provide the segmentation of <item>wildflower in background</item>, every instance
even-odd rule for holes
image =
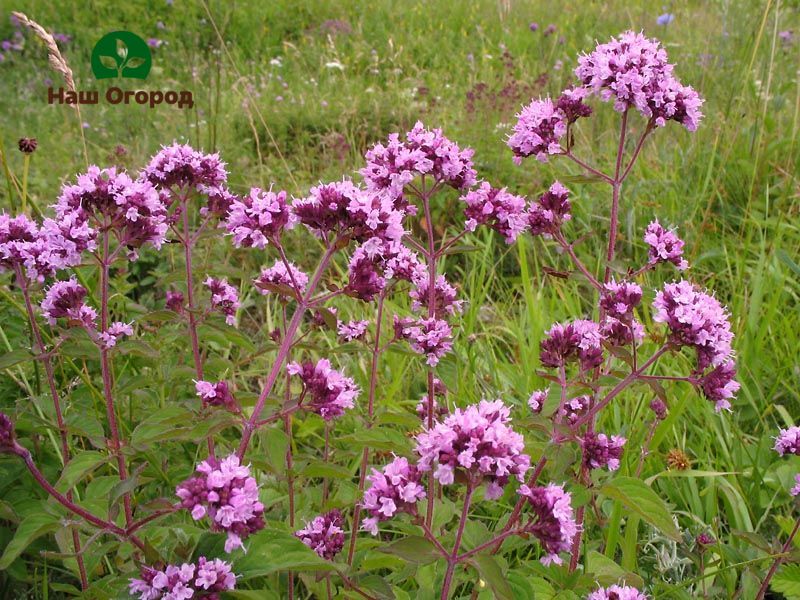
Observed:
[[[531,32],[535,32],[538,31],[539,27],[538,23],[534,22],[532,22],[529,24],[529,28]]]
[[[598,469],[607,467],[609,471],[616,471],[619,467],[624,445],[627,441],[624,437],[618,436],[608,436],[602,433],[588,432],[584,436],[582,441],[583,451],[583,460],[584,466],[590,469]]]
[[[101,347],[107,350],[113,348],[122,337],[127,336],[132,336],[134,332],[131,323],[115,322],[110,324],[106,330],[99,332],[98,337]]]
[[[146,44],[152,49],[157,49],[161,47],[164,43],[164,41],[157,38],[148,38]]]
[[[238,404],[230,391],[228,384],[224,381],[212,382],[201,380],[195,381],[196,395],[202,399],[204,405],[218,407],[222,407],[234,413],[239,412]]]
[[[434,316],[442,317],[446,314],[452,315],[461,313],[463,309],[463,300],[457,300],[457,294],[456,290],[446,279],[444,275],[440,275],[435,279],[434,292]],[[412,300],[411,309],[418,312],[428,308],[430,299],[429,288],[430,279],[427,273],[416,278],[414,282],[414,286],[409,292],[409,296]]]
[[[175,290],[168,290],[166,293],[166,308],[180,314],[183,312],[184,306],[184,296],[182,292]]]
[[[736,374],[736,366],[734,360],[726,360],[715,367],[703,376],[700,380],[700,387],[704,396],[709,400],[715,403],[715,410],[718,412],[731,409],[730,401],[740,389],[740,384],[735,380]]]
[[[292,227],[293,221],[289,208],[286,201],[287,195],[285,191],[272,192],[253,187],[247,195],[233,200],[231,204],[224,224],[229,234],[233,235],[233,243],[236,248],[249,247],[264,249],[269,242],[276,243],[284,229]]]
[[[564,491],[563,486],[550,483],[546,486],[537,486],[532,488],[527,485],[520,486],[518,493],[525,498],[534,518],[532,524],[526,525],[525,530],[535,536],[539,541],[547,554],[541,558],[541,562],[547,566],[553,563],[559,565],[563,562],[558,553],[569,551],[578,528],[571,502],[571,494]]]
[[[32,154],[36,150],[38,143],[36,138],[21,138],[18,142],[18,147],[19,151],[25,154]]]
[[[298,376],[304,384],[304,395],[308,398],[310,403],[306,405],[308,409],[322,417],[326,422],[341,417],[345,411],[354,407],[354,402],[360,391],[352,379],[331,368],[330,362],[326,359],[320,359],[316,364],[308,362],[302,364],[295,362],[289,364],[287,370],[290,375]]]
[[[602,338],[598,324],[592,321],[584,320],[576,320],[567,324],[558,323],[554,324],[540,343],[540,359],[543,365],[554,368],[561,367],[574,360],[579,361],[581,369],[585,371],[600,366],[603,357]]]
[[[472,161],[473,149],[467,148],[462,150],[456,144],[445,137],[440,129],[428,130],[419,120],[412,130],[407,133],[405,141],[401,140],[399,134],[390,135],[386,144],[376,143],[365,155],[367,164],[360,172],[370,190],[383,191],[396,198],[402,196],[405,186],[421,175],[429,176],[435,181],[443,183],[459,190],[465,190],[476,183],[476,175]]]
[[[554,24],[549,24],[545,29],[543,32],[543,36],[547,37],[555,33],[557,28]]]
[[[656,20],[657,25],[662,26],[666,26],[670,24],[674,21],[675,17],[672,13],[665,13],[658,16]]]
[[[719,366],[732,354],[731,344],[733,337],[730,326],[729,314],[716,298],[698,290],[688,281],[665,284],[663,289],[657,293],[653,305],[656,311],[654,321],[667,324],[670,330],[670,341],[679,346],[691,346],[697,350],[699,369],[705,369],[708,365]]]
[[[434,317],[429,319],[422,318],[418,319],[407,318],[401,319],[395,316],[395,330],[397,338],[407,340],[414,351],[427,357],[427,364],[432,367],[437,365],[440,359],[446,354],[452,350],[452,342],[453,336],[452,331],[447,321],[441,320]]]
[[[338,321],[337,328],[337,332],[341,340],[348,342],[361,339],[365,336],[367,329],[369,325],[369,321],[365,320],[353,320],[346,322]]]
[[[223,314],[228,325],[235,326],[235,318],[236,312],[240,305],[237,290],[232,286],[227,283],[227,279],[220,279],[209,277],[203,283],[209,290],[211,294],[211,308]]]
[[[487,499],[495,499],[500,497],[511,475],[523,482],[524,476],[530,465],[530,458],[524,451],[524,438],[510,427],[510,409],[501,400],[491,401],[484,400],[465,409],[457,408],[441,422],[417,435],[415,452],[420,456],[418,467],[422,472],[434,470],[434,478],[442,485],[453,484],[457,470],[463,470],[474,486],[486,481],[488,485],[485,495]]]
[[[569,190],[557,181],[552,184],[548,190],[539,197],[537,201],[532,203],[528,211],[528,225],[532,235],[538,235],[551,236],[560,230],[563,223],[571,220],[571,205],[569,199]]]
[[[692,460],[685,452],[677,448],[673,448],[668,451],[666,455],[666,461],[668,469],[672,470],[683,471],[691,469],[692,465]]]
[[[297,531],[293,534],[321,557],[331,561],[342,549],[344,545],[343,519],[339,510],[335,509],[316,517],[302,529]]]
[[[534,414],[539,414],[542,410],[545,402],[549,394],[549,389],[542,390],[535,390],[530,396],[528,400],[528,405],[531,410]]]
[[[695,541],[702,551],[707,547],[716,544],[716,539],[711,535],[705,532],[703,532],[696,536]]]
[[[652,400],[649,406],[659,420],[665,420],[667,415],[667,407],[663,400],[657,398]]]
[[[568,401],[559,407],[556,413],[557,418],[562,422],[565,420],[570,425],[575,423],[578,419],[584,415],[590,404],[590,396],[586,395],[582,395],[568,400]]]
[[[231,569],[231,565],[219,559],[209,560],[201,556],[196,564],[185,563],[180,566],[168,565],[164,570],[158,570],[148,566],[142,566],[140,578],[130,578],[129,595],[139,595],[139,600],[170,600],[195,599],[218,600],[220,592],[235,589],[236,576]]]
[[[371,474],[366,478],[370,485],[365,492],[361,505],[370,516],[363,520],[362,528],[375,536],[378,532],[378,523],[388,520],[399,513],[416,514],[416,503],[426,497],[426,492],[420,481],[420,471],[404,457],[396,457],[392,462],[388,464],[380,471],[373,468]]]
[[[301,294],[305,292],[308,281],[308,276],[291,262],[288,263],[288,269],[283,260],[277,259],[271,267],[262,269],[260,275],[254,280],[254,284],[259,290],[262,295],[267,295],[274,291],[269,286],[286,286]]]
[[[648,600],[648,596],[631,586],[626,586],[612,585],[607,588],[601,588],[591,593],[586,600]]]
[[[41,307],[43,314],[50,325],[55,325],[58,318],[65,318],[70,326],[79,326],[94,330],[97,317],[96,311],[85,303],[87,292],[85,288],[78,283],[74,276],[73,277],[68,280],[55,282],[46,292]]]
[[[673,264],[681,271],[688,268],[688,263],[683,257],[683,253],[684,241],[677,237],[673,230],[665,230],[656,219],[648,225],[645,233],[644,240],[649,247],[649,264],[654,265],[661,262],[669,262]]]
[[[643,34],[627,31],[609,42],[598,45],[594,51],[579,57],[575,74],[582,85],[605,101],[614,101],[614,108],[620,113],[632,107],[639,111],[645,118],[651,118],[656,126],[664,126],[668,120],[674,120],[682,124],[690,131],[695,131],[703,115],[700,110],[703,101],[693,88],[681,84],[673,75],[673,67],[668,61],[667,53],[656,40],[647,39]]]
[[[366,191],[361,191],[352,198],[347,207],[353,239],[362,242],[375,238],[391,242],[399,242],[404,234],[403,222],[404,214],[398,207],[390,196],[382,192]]]
[[[640,304],[642,297],[642,288],[637,284],[626,281],[617,282],[612,278],[608,283],[604,284],[600,300],[600,307],[606,314],[621,320],[628,320],[632,318],[634,309]]]
[[[222,460],[211,457],[199,464],[196,470],[197,475],[183,482],[177,487],[176,492],[181,501],[181,507],[189,509],[194,520],[200,520],[206,516],[210,519],[213,531],[223,531],[228,533],[224,551],[229,552],[242,546],[242,540],[251,534],[262,529],[265,524],[263,515],[264,507],[257,497],[259,489],[255,479],[251,476],[249,466],[241,465],[238,457],[234,454]]]
[[[800,427],[796,426],[792,426],[786,429],[780,429],[778,435],[775,439],[774,450],[781,456],[788,454],[800,456]]]
[[[792,44],[794,40],[794,34],[792,30],[779,31],[778,35],[779,39],[786,45]]]
[[[559,141],[567,132],[567,124],[565,116],[554,104],[550,98],[542,100],[535,100],[523,108],[517,116],[517,122],[514,126],[513,133],[509,138],[507,143],[514,153],[514,162],[519,165],[524,157],[534,156],[541,162],[547,162],[547,156],[562,153],[562,148]]]
[[[511,194],[504,188],[500,189],[492,187],[488,182],[482,182],[480,186],[460,198],[466,203],[465,216],[467,220],[465,226],[468,231],[475,231],[478,225],[487,224],[505,238],[506,243],[513,243],[516,239],[527,227],[526,201],[524,197]]]

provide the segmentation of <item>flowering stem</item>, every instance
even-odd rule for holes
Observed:
[[[258,425],[260,416],[264,409],[266,401],[276,382],[293,343],[294,338],[314,292],[319,284],[323,274],[331,260],[338,244],[336,240],[328,245],[315,273],[295,311],[287,327],[276,357],[261,393],[250,417],[245,424],[237,453],[240,460],[244,457],[253,433]]]
[[[287,446],[285,459],[286,463],[286,475],[288,492],[289,514],[289,520],[290,528],[294,531],[295,519],[295,508],[293,462],[292,435],[292,416],[293,412],[288,412],[284,417],[284,427],[287,438]],[[294,572],[288,571],[288,594],[289,600],[294,599]],[[291,392],[290,387],[290,375],[287,370],[286,376],[285,395],[285,404],[288,404]],[[284,332],[284,339],[286,336],[286,329],[287,319],[285,303],[282,308],[282,316]],[[289,359],[289,352],[287,352],[287,362]]]
[[[439,541],[433,533],[428,525],[421,519],[417,524],[422,528],[425,535],[426,539],[432,543],[442,555],[445,559],[449,558],[450,554]]]
[[[518,522],[522,509],[526,500],[525,497],[520,496],[511,514],[507,523],[502,532],[503,534],[512,530]],[[542,455],[539,460],[533,472],[527,481],[526,484],[529,488],[535,485],[545,466],[547,461],[545,455]],[[494,554],[499,550],[500,546],[498,545],[493,549],[492,554]]]
[[[756,600],[763,600],[764,597],[769,587],[770,580],[772,578],[791,547],[792,542],[800,527],[800,518],[799,516],[788,538],[781,549],[781,553],[774,560],[759,589]]]
[[[555,239],[568,254],[577,268],[587,279],[592,286],[599,291],[602,291],[602,286],[577,256],[571,244],[568,243],[560,232],[556,232],[554,235]]]
[[[508,529],[510,530],[505,530],[490,540],[481,544],[470,550],[458,556],[457,561],[462,562],[476,554],[497,544],[499,549],[499,544],[507,538],[513,535],[517,535],[523,532],[520,530]]]
[[[472,481],[468,481],[467,486],[466,493],[452,552],[450,554],[448,558],[448,563],[440,596],[441,600],[447,600],[449,597],[449,593],[455,568],[459,562],[459,551],[465,527],[467,522],[469,510],[474,490],[474,485]]]
[[[53,367],[50,354],[46,353],[41,333],[36,318],[26,281],[19,266],[15,266],[16,281],[22,292],[31,329],[36,346],[36,351],[40,356],[43,363],[50,392],[52,399],[61,441],[61,461],[65,469],[70,459],[68,433],[62,410],[59,393],[56,386]],[[72,537],[82,589],[87,589],[88,581],[81,549],[80,539],[77,530],[72,530]],[[68,490],[66,497],[70,502],[73,498],[72,490]]]
[[[430,203],[430,192],[421,195],[424,208],[428,241],[427,255],[429,280],[428,285],[428,319],[435,318],[436,280],[436,267],[437,257],[435,246],[434,231],[431,216]],[[427,418],[427,428],[432,430],[434,418],[434,395],[435,389],[433,368],[429,366],[428,373]],[[432,470],[428,475],[426,520],[426,524],[430,527],[433,517],[435,482]]]
[[[638,142],[630,160],[619,179],[621,184],[625,180],[633,167],[637,159],[645,141],[648,136],[653,130],[655,126],[652,118],[648,123]]]
[[[128,480],[128,473],[125,458],[121,451],[120,437],[114,404],[111,363],[108,349],[104,343],[100,346],[101,358],[101,371],[106,410],[111,436],[112,453],[116,456],[120,481]],[[111,258],[109,251],[109,234],[107,230],[103,236],[103,254],[101,258],[101,331],[105,332],[108,328],[109,312],[109,271]],[[123,497],[124,510],[127,527],[133,522],[130,492],[126,492]]]
[[[608,246],[604,282],[607,283],[610,278],[611,270],[611,263],[614,259],[618,225],[618,216],[621,186],[622,182],[620,175],[623,161],[624,147],[627,130],[627,125],[628,111],[627,110],[622,114],[621,129],[617,154],[614,179],[611,181],[612,189],[612,202],[610,222],[608,237]]]
[[[368,419],[366,427],[371,428],[373,424],[374,412],[374,404],[377,383],[379,362],[383,349],[380,344],[385,298],[385,291],[379,295],[376,319],[376,328],[372,351],[371,369],[368,402]],[[354,509],[353,521],[348,552],[348,565],[352,566],[357,536],[361,518],[361,505],[358,501]],[[362,456],[359,480],[358,495],[359,499],[363,494],[369,457],[369,449],[366,445],[362,451]]]
[[[592,174],[600,178],[609,184],[613,184],[613,179],[604,173],[592,167],[586,163],[576,157],[569,151],[563,154],[565,156],[577,164],[582,168]]]

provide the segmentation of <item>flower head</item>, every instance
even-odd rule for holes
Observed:
[[[229,564],[219,559],[209,560],[201,556],[196,564],[186,563],[180,566],[169,565],[161,571],[148,566],[142,566],[140,578],[130,578],[129,591],[131,595],[139,595],[139,600],[168,600],[197,599],[217,600],[220,592],[235,589],[236,577]]]
[[[783,456],[789,454],[800,456],[800,426],[793,426],[786,429],[780,429],[778,435],[775,439],[774,449],[779,455]]]
[[[160,151],[152,157],[150,163],[141,171],[141,177],[154,185],[164,188],[176,187],[183,188],[192,188],[205,194],[219,193],[226,182],[228,173],[218,154],[204,154],[187,145],[174,144],[162,147]]]
[[[444,275],[440,275],[435,279],[434,290],[434,316],[442,317],[446,314],[453,315],[461,312],[463,308],[463,301],[457,299],[457,291],[447,280]],[[414,281],[414,287],[410,290],[409,295],[412,300],[411,309],[418,312],[429,307],[430,299],[429,286],[430,280],[428,273],[418,276]]]
[[[607,467],[609,471],[616,471],[619,467],[624,445],[627,441],[624,437],[618,436],[608,436],[602,433],[587,432],[582,440],[584,465],[589,469],[598,469]]]
[[[579,362],[582,370],[587,370],[599,366],[603,358],[602,338],[599,326],[596,322],[585,320],[576,320],[567,324],[558,323],[554,324],[540,343],[540,359],[543,365],[554,368],[564,366],[575,359]]]
[[[277,259],[271,267],[262,269],[259,277],[254,280],[254,284],[259,290],[262,295],[268,295],[274,291],[274,286],[285,286],[293,289],[296,293],[301,294],[305,292],[308,281],[308,275],[296,267],[293,263],[289,262],[287,267],[283,260]]]
[[[530,396],[528,400],[528,405],[534,414],[539,414],[542,410],[545,402],[549,394],[549,389],[544,389],[542,390],[535,390]]]
[[[795,475],[795,485],[791,488],[790,493],[792,496],[796,496],[800,495],[800,473],[799,473]]]
[[[634,309],[638,306],[642,298],[642,288],[637,284],[626,281],[617,282],[613,278],[604,285],[600,300],[600,307],[606,314],[621,320],[628,320],[632,318]]]
[[[352,296],[368,302],[383,291],[386,286],[386,280],[382,274],[382,268],[383,260],[381,256],[370,252],[370,245],[367,243],[355,249],[348,266],[348,284],[346,288],[347,293]]]
[[[165,302],[166,308],[180,314],[183,313],[185,299],[183,293],[177,290],[168,290],[166,293],[166,297]]]
[[[101,331],[98,335],[99,342],[102,348],[108,349],[113,348],[122,337],[127,336],[132,336],[134,332],[131,324],[122,322],[112,322],[105,331]]]
[[[525,106],[517,116],[517,122],[514,126],[513,133],[507,141],[508,146],[513,150],[515,163],[520,165],[522,158],[534,156],[541,162],[547,162],[547,156],[562,153],[562,148],[559,141],[566,133],[567,129],[566,115],[558,109],[550,98],[531,101],[529,105]]]
[[[274,192],[253,187],[248,195],[232,200],[225,222],[225,228],[233,237],[233,243],[236,248],[253,247],[263,249],[270,241],[275,242],[280,236],[283,230],[292,226],[293,221],[289,207],[286,201],[287,195],[285,191]]]
[[[649,247],[649,264],[654,265],[660,262],[669,262],[673,264],[680,270],[684,270],[688,268],[688,263],[683,257],[683,252],[684,242],[671,230],[664,229],[657,220],[653,220],[648,226],[645,233],[644,240]]]
[[[563,224],[571,219],[571,205],[569,199],[569,190],[556,180],[547,191],[541,195],[536,202],[531,203],[528,213],[528,224],[532,235],[541,235],[550,236],[559,230]]]
[[[499,400],[493,401],[482,400],[479,404],[470,406],[465,409],[458,408],[441,422],[434,424],[433,428],[427,429],[416,437],[416,451],[420,458],[418,467],[422,471],[434,470],[434,477],[443,485],[453,484],[457,470],[466,474],[474,486],[485,480],[489,485],[485,497],[492,499],[500,497],[506,484],[512,475],[522,482],[531,461],[524,452],[524,439],[510,427],[510,409]]]
[[[366,320],[351,320],[353,321],[346,322],[338,321],[337,328],[337,332],[341,340],[348,342],[364,338],[370,322]]]
[[[221,460],[212,457],[199,464],[196,470],[197,475],[183,482],[177,487],[176,492],[181,501],[181,506],[191,511],[193,519],[199,520],[208,515],[213,531],[223,531],[227,533],[226,552],[242,546],[242,540],[264,527],[263,506],[258,497],[258,484],[250,474],[249,466],[241,465],[238,457],[233,454]]]
[[[363,520],[362,528],[375,536],[378,532],[378,523],[385,521],[402,512],[416,514],[416,503],[426,497],[425,489],[421,483],[420,471],[404,457],[397,457],[380,471],[373,468],[371,473],[367,478],[369,486],[365,492],[361,505],[370,516]]]
[[[196,395],[202,399],[204,405],[219,407],[223,407],[232,412],[239,412],[238,404],[230,391],[228,384],[224,381],[212,382],[201,380],[195,381]]]
[[[700,387],[704,396],[709,400],[715,403],[715,409],[718,413],[722,410],[730,410],[731,405],[730,400],[734,397],[740,388],[740,384],[736,380],[736,365],[733,359],[728,359],[718,365],[702,376],[700,383]]]
[[[648,596],[631,586],[626,586],[612,585],[607,588],[601,588],[591,593],[586,600],[648,600]]]
[[[465,213],[467,230],[474,231],[478,225],[487,224],[505,238],[506,243],[512,243],[527,227],[526,216],[526,202],[524,197],[511,194],[504,188],[500,189],[492,187],[488,182],[482,182],[479,187],[468,192],[461,199],[466,205]]]
[[[538,539],[547,554],[540,561],[546,565],[563,563],[558,553],[570,550],[572,541],[578,530],[572,506],[570,493],[564,491],[563,487],[552,483],[545,486],[538,486],[531,488],[526,485],[520,486],[518,493],[527,499],[527,503],[535,517],[533,523],[525,528]]]
[[[10,418],[4,413],[0,411],[0,452],[6,452],[11,450],[16,446],[14,425]]]
[[[296,531],[294,535],[321,557],[331,561],[342,549],[344,545],[344,532],[342,528],[343,522],[342,516],[339,510],[334,510],[316,517],[302,529]]]
[[[441,358],[452,349],[452,331],[447,321],[435,318],[425,319],[426,318],[414,319],[407,318],[401,319],[395,316],[395,332],[398,339],[408,340],[412,350],[427,357],[427,365],[436,366]]]
[[[288,372],[299,377],[303,381],[305,395],[308,399],[308,409],[320,415],[326,422],[341,417],[346,410],[354,407],[354,402],[360,391],[352,379],[331,368],[330,362],[326,359],[320,359],[316,364],[309,362],[301,364],[295,362],[288,365]]]
[[[73,277],[68,280],[55,282],[47,291],[41,305],[42,312],[49,323],[55,325],[57,319],[63,318],[67,319],[68,324],[94,329],[97,316],[96,311],[85,303],[87,292]]]
[[[223,314],[228,325],[235,325],[235,318],[236,312],[240,305],[237,289],[227,283],[227,279],[220,279],[209,277],[203,283],[209,290],[211,294],[211,308]]]

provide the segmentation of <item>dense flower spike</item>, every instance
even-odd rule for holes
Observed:
[[[604,285],[600,300],[600,307],[608,315],[627,322],[633,315],[634,309],[640,304],[642,297],[642,290],[640,286],[631,282],[623,281],[618,283],[613,279]]]
[[[715,403],[715,410],[718,412],[722,410],[730,410],[731,406],[730,401],[740,389],[740,384],[735,380],[736,374],[736,366],[734,360],[726,360],[715,367],[703,376],[700,381],[700,386],[703,394],[706,398]]]
[[[100,332],[98,336],[100,345],[104,348],[107,349],[113,348],[122,337],[127,336],[132,336],[134,332],[131,324],[122,322],[112,322],[105,331]]]
[[[605,101],[613,100],[615,109],[620,112],[632,107],[648,118],[652,118],[655,126],[664,126],[667,120],[674,120],[682,124],[690,131],[695,131],[702,116],[700,109],[703,101],[692,87],[682,85],[673,75],[673,66],[668,63],[667,53],[656,40],[649,39],[640,33],[628,31],[606,43],[598,45],[594,51],[579,58],[575,74],[584,87]]]
[[[215,382],[217,383],[201,380],[195,381],[196,395],[202,399],[204,405],[222,407],[232,412],[239,412],[238,404],[230,391],[228,384],[224,381]]]
[[[571,220],[571,205],[569,199],[569,190],[556,180],[547,191],[541,195],[536,202],[531,203],[528,213],[528,225],[532,234],[550,236],[557,232],[565,222]]]
[[[354,402],[360,391],[352,379],[344,376],[339,372],[331,368],[330,362],[326,359],[320,359],[316,364],[309,362],[301,364],[295,362],[288,365],[287,369],[290,374],[298,376],[303,381],[305,397],[310,400],[306,405],[308,409],[319,415],[327,422],[340,417],[349,409],[353,408]]]
[[[304,544],[316,552],[320,557],[331,560],[343,549],[344,543],[343,519],[340,510],[334,510],[316,517],[302,529],[296,531],[294,535],[300,539]]]
[[[618,436],[608,436],[602,433],[587,432],[584,436],[582,441],[583,451],[583,463],[587,468],[592,469],[608,468],[609,471],[616,471],[619,467],[624,445],[627,441],[624,437]]]
[[[164,570],[158,570],[148,566],[142,566],[140,578],[130,578],[129,591],[131,595],[138,595],[140,600],[178,600],[193,599],[218,600],[222,591],[235,589],[236,577],[229,564],[219,559],[209,560],[201,556],[196,564],[185,563],[180,566],[168,565]]]
[[[237,289],[227,283],[227,279],[218,279],[208,276],[204,282],[204,284],[209,290],[211,294],[211,309],[219,312],[225,316],[226,323],[231,326],[235,325],[235,316],[240,304]]]
[[[644,337],[644,329],[642,325],[634,319],[629,319],[625,321],[612,317],[606,317],[601,324],[601,335],[605,343],[613,347],[621,347],[630,345],[636,342],[640,342]]]
[[[255,479],[251,476],[249,467],[240,464],[239,458],[234,454],[220,461],[212,457],[198,465],[196,476],[187,480],[178,486],[176,492],[181,501],[181,506],[190,510],[193,518],[199,520],[208,515],[213,530],[227,532],[225,551],[230,552],[242,545],[242,540],[264,527],[263,505],[258,498],[258,486]]]
[[[472,162],[473,150],[469,148],[462,150],[453,142],[444,137],[440,129],[428,130],[419,120],[412,130],[407,133],[405,141],[401,140],[399,134],[392,134],[385,145],[381,143],[375,144],[365,155],[367,165],[360,171],[369,189],[384,191],[394,198],[402,196],[405,186],[421,175],[430,176],[434,181],[443,183],[459,190],[471,187],[477,181]]]
[[[550,98],[531,101],[529,105],[525,106],[517,116],[517,122],[514,126],[514,132],[507,141],[514,154],[514,160],[515,164],[521,164],[522,158],[534,156],[541,162],[547,162],[547,156],[562,153],[562,148],[559,141],[567,132],[567,124],[566,115],[554,105]]]
[[[446,315],[452,315],[463,312],[463,301],[457,299],[457,294],[456,290],[447,280],[444,275],[440,275],[435,279],[434,292],[434,315],[442,319]],[[409,295],[412,300],[411,309],[418,312],[425,308],[426,314],[430,299],[429,288],[430,279],[427,273],[418,277],[414,281],[415,287],[409,291]]]
[[[354,321],[345,322],[339,321],[337,325],[337,332],[340,338],[341,339],[346,342],[362,339],[365,335],[370,322],[366,320],[352,320]]]
[[[542,410],[545,402],[549,394],[549,390],[545,389],[543,390],[535,390],[530,396],[528,400],[528,405],[534,414],[539,414]]]
[[[583,102],[589,92],[584,88],[576,88],[564,90],[556,103],[556,109],[562,113],[565,119],[569,124],[573,123],[579,119],[591,116],[592,112],[592,108]]]
[[[202,193],[207,194],[219,193],[227,180],[227,172],[224,164],[220,159],[218,154],[205,154],[195,150],[188,145],[175,144],[164,146],[157,154],[153,156],[149,164],[142,170],[141,177],[154,185],[165,188],[174,186],[182,188],[192,188]]]
[[[677,237],[673,230],[664,229],[656,219],[648,225],[643,239],[649,248],[649,264],[654,265],[660,262],[669,262],[673,264],[680,270],[684,270],[688,268],[688,263],[683,257],[683,253],[684,241]]]
[[[398,513],[416,514],[416,503],[426,497],[426,492],[420,481],[420,471],[404,457],[396,457],[392,462],[388,464],[380,471],[373,468],[371,473],[367,478],[370,487],[365,491],[362,503],[362,507],[371,515],[363,520],[362,528],[373,535],[378,535],[378,523],[388,520]]]
[[[775,439],[774,450],[781,456],[788,454],[800,456],[800,426],[793,426],[786,429],[780,429],[779,434]]]
[[[224,225],[228,232],[232,235],[234,246],[238,248],[244,247],[265,248],[269,242],[275,243],[285,228],[292,226],[293,220],[289,207],[286,201],[287,195],[285,191],[275,192],[254,187],[250,191],[248,195],[232,200]]]
[[[457,469],[466,473],[474,486],[485,480],[488,484],[485,498],[496,499],[502,495],[504,487],[512,475],[522,482],[530,464],[529,456],[524,453],[524,439],[510,427],[510,409],[501,400],[491,401],[483,400],[478,404],[462,409],[458,408],[441,422],[424,431],[416,437],[417,444],[415,450],[420,457],[418,465],[421,472],[434,469],[434,477],[443,485],[453,484]]]
[[[586,600],[648,600],[648,596],[631,586],[626,586],[612,585],[607,588],[601,588],[591,593]]]
[[[384,290],[386,286],[386,280],[382,274],[382,258],[378,255],[370,254],[369,245],[365,244],[356,248],[348,265],[348,283],[346,290],[347,294],[365,301],[370,301]]]
[[[431,366],[436,366],[441,358],[452,350],[452,330],[447,322],[436,318],[424,319],[399,318],[395,316],[395,330],[397,338],[407,340],[414,351],[427,357],[426,363]]]
[[[270,288],[270,286],[286,286],[301,294],[305,292],[308,281],[308,276],[291,262],[286,265],[281,259],[277,259],[271,267],[262,269],[259,277],[254,280],[254,284],[259,290],[262,295],[268,295],[275,290]]]
[[[167,209],[159,192],[147,180],[133,180],[124,172],[117,172],[115,168],[102,169],[91,165],[86,173],[78,175],[76,184],[64,186],[54,207],[59,221],[63,219],[70,220],[77,225],[88,221],[98,231],[112,231],[121,245],[136,249],[148,242],[159,249],[164,242],[167,229]]]
[[[478,188],[470,191],[460,199],[466,203],[465,216],[467,220],[465,226],[468,231],[475,231],[478,225],[487,224],[505,238],[506,243],[513,243],[516,239],[527,227],[526,201],[524,197],[511,194],[504,188],[500,189],[492,187],[488,182],[482,182]]]
[[[676,283],[668,283],[657,294],[653,304],[656,312],[653,318],[657,322],[668,324],[670,331],[670,339],[674,344],[694,347],[697,351],[699,369],[705,369],[708,365],[718,366],[732,354],[731,344],[733,337],[731,330],[728,311],[714,297],[698,290],[688,281],[683,280]]]
[[[601,342],[602,338],[598,324],[592,321],[584,320],[576,320],[568,324],[557,323],[552,326],[540,344],[540,359],[543,365],[555,368],[564,366],[573,360],[578,360],[583,371],[599,366],[602,361],[603,351]]]
[[[47,291],[41,305],[42,312],[49,323],[54,326],[58,318],[66,318],[68,324],[93,329],[97,318],[97,312],[84,302],[88,292],[73,277],[68,280],[55,282]]]
[[[531,488],[527,485],[521,485],[517,493],[526,498],[532,513],[532,522],[524,528],[538,539],[547,554],[541,558],[541,562],[546,565],[553,563],[560,565],[563,561],[559,556],[560,552],[568,551],[571,547],[572,541],[578,530],[572,506],[570,493],[564,491],[563,486],[550,483],[546,486],[539,486]]]
[[[386,245],[382,251],[384,274],[385,279],[394,279],[412,282],[426,276],[427,270],[417,254],[402,244],[398,243]]]

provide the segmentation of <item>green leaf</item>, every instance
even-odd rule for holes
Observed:
[[[770,588],[784,595],[787,600],[800,600],[800,565],[784,564],[772,579]]]
[[[144,448],[153,443],[159,441],[177,438],[179,434],[187,432],[193,425],[195,420],[194,415],[186,409],[174,406],[158,410],[138,425],[133,432],[131,438],[131,445],[135,447]]]
[[[120,38],[116,38],[116,54],[124,60],[128,54],[128,49],[124,41]]]
[[[488,554],[477,554],[468,560],[478,571],[482,580],[489,586],[493,593],[495,598],[501,600],[514,600],[514,595],[501,567],[496,558]]]
[[[373,427],[371,428],[363,428],[352,434],[339,437],[339,441],[346,445],[356,449],[360,449],[366,447],[379,450],[394,451],[400,454],[409,446],[409,439],[396,429],[385,427]]]
[[[99,58],[101,63],[103,67],[116,70],[117,68],[117,61],[114,57],[101,55]]]
[[[600,493],[611,499],[619,500],[629,510],[639,515],[646,521],[675,541],[681,541],[681,535],[671,516],[666,504],[653,490],[640,480],[629,477],[618,477],[600,488]]]
[[[144,58],[138,57],[131,57],[127,62],[126,69],[134,69],[140,66],[145,63]]]
[[[28,351],[24,349],[17,349],[1,355],[0,356],[0,370],[9,368],[22,362],[33,359],[33,355]]]
[[[378,551],[398,556],[409,562],[420,564],[428,564],[442,557],[440,553],[433,544],[423,537],[419,536],[411,536],[394,541],[383,548],[379,548]]]
[[[350,470],[342,466],[327,462],[319,461],[311,461],[302,471],[303,477],[325,477],[335,479],[348,479],[352,478],[353,474]]]
[[[19,525],[14,534],[13,539],[9,542],[0,558],[0,570],[6,570],[14,561],[34,540],[43,535],[57,529],[61,526],[59,518],[43,512],[38,512],[25,518]]]
[[[396,597],[390,585],[384,578],[377,575],[368,575],[355,580],[359,588],[370,593],[370,595],[378,600],[394,600]]]
[[[613,560],[596,551],[592,550],[588,552],[587,561],[587,573],[592,575],[595,580],[604,586],[616,584],[622,581],[639,588],[643,587],[643,581],[639,576],[624,569]]]
[[[178,313],[171,310],[158,310],[146,313],[147,314],[142,315],[135,320],[139,321],[160,323],[163,322],[169,322],[177,320],[179,317]]]
[[[265,576],[278,571],[329,571],[334,570],[334,565],[330,562],[323,559],[290,533],[273,530],[264,530],[247,539],[247,554],[235,562],[236,573],[241,575],[243,580]]]
[[[108,460],[108,456],[94,451],[84,451],[72,457],[63,471],[55,487],[61,492],[65,492],[73,487],[75,484]]]

